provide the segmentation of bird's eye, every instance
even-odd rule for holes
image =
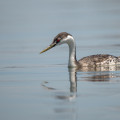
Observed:
[[[57,39],[57,43],[61,40]]]

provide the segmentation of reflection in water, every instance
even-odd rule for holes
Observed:
[[[102,81],[103,82],[107,81],[111,81],[112,78],[118,78],[116,77],[120,78],[120,75],[117,75],[117,73],[113,71],[120,70],[120,66],[110,66],[108,67],[93,67],[95,68],[87,67],[83,67],[78,69],[74,68],[68,68],[69,75],[70,87],[70,92],[68,93],[62,92],[58,93],[57,91],[57,94],[54,96],[58,99],[64,100],[68,100],[70,101],[76,98],[77,94],[77,78],[76,74],[77,72],[80,73],[80,81],[90,81],[94,82],[98,81],[98,82]],[[45,82],[41,85],[45,88],[49,90],[58,90],[52,87],[48,87],[46,84],[49,82]],[[83,78],[82,75],[82,74],[84,74]]]
[[[91,72],[104,71],[116,71],[120,70],[120,65],[118,66],[119,65],[115,66],[116,65],[112,66],[108,66],[94,67],[83,67],[78,69],[78,71],[87,72]]]
[[[119,81],[115,79],[116,78],[120,78],[120,75],[115,74],[117,73],[112,73],[108,71],[109,72],[101,72],[97,73],[99,72],[95,72],[91,74],[90,74],[87,76],[82,77],[84,81],[88,81],[97,82],[106,82],[104,81],[109,82],[117,82]],[[114,80],[113,79],[114,77]]]
[[[76,72],[76,68],[69,68],[68,71],[69,69],[69,73],[70,87],[70,92],[74,92],[72,93],[77,92],[77,81]]]
[[[76,72],[76,68],[69,68],[68,71],[69,71],[69,75],[70,87],[70,93],[66,95],[61,94],[57,95],[56,94],[56,98],[65,100],[69,100],[70,101],[76,98],[77,86],[77,81]]]
[[[65,94],[63,92],[61,93],[62,92],[57,93],[56,97],[57,99],[70,100],[70,101],[76,98],[77,87],[77,83],[76,70],[77,72],[76,68],[70,68],[68,69],[69,73],[69,77],[70,85],[70,90],[69,94],[67,94],[69,93]],[[50,90],[58,90],[56,88],[50,87],[47,86],[48,82],[44,82],[43,84],[42,82],[42,85],[45,89]]]
[[[115,78],[120,77],[120,75],[116,75],[118,74],[113,71],[120,71],[120,66],[104,66],[102,67],[98,67],[90,68],[92,67],[88,68],[90,67],[84,67],[77,70],[77,71],[84,72],[90,72],[85,74],[87,74],[87,76],[82,77],[84,81],[93,81],[91,82],[100,81],[98,82],[103,81],[109,81],[113,78]]]
[[[61,104],[61,106],[57,107],[54,108],[54,112],[58,114],[63,115],[68,114],[72,119],[77,120],[78,114],[77,110],[76,109],[76,102],[73,102],[76,100],[77,94],[77,79],[81,81],[90,81],[95,82],[93,81],[101,82],[99,81],[106,82],[104,81],[109,82],[111,80],[115,80],[116,77],[120,78],[120,75],[116,73],[117,72],[113,70],[120,70],[119,68],[120,68],[120,67],[110,67],[108,68],[109,67],[104,68],[106,67],[98,68],[85,68],[87,67],[79,69],[73,68],[68,68],[69,75],[70,87],[69,92],[63,91],[59,91],[56,89],[52,87],[48,87],[46,86],[48,82],[46,82],[43,84],[43,88],[44,87],[48,90],[54,90],[55,92],[55,98],[63,101],[60,101],[65,104]],[[59,102],[58,102],[59,105],[61,103]],[[78,73],[77,75],[75,74]],[[80,80],[79,78],[80,75]],[[115,79],[112,79],[113,78]]]
[[[109,74],[105,74],[103,75],[95,75],[88,77],[84,77],[84,80],[89,81],[94,81],[92,82],[99,81],[109,81],[111,77],[112,79],[113,76]]]
[[[42,83],[42,85],[45,89],[50,90],[56,90],[56,89],[51,87],[47,87],[46,84],[49,82],[44,81],[46,82]]]

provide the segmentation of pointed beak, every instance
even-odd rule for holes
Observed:
[[[41,50],[40,54],[47,51],[48,50],[52,48],[56,45],[56,43],[52,43],[51,45],[42,51]]]

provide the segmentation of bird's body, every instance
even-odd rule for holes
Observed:
[[[120,64],[120,57],[112,56],[114,55],[104,54],[96,54],[98,55],[94,55],[88,56],[83,58],[78,61],[81,66],[108,66],[113,65]]]
[[[60,33],[54,38],[54,39],[51,45],[46,49],[41,52],[42,53],[48,50],[57,45],[61,45],[62,44],[67,43],[69,47],[69,61],[68,66],[71,67],[85,67],[83,66],[87,67],[92,66],[90,67],[105,66],[116,65],[120,64],[120,57],[112,56],[114,55],[104,54],[100,54],[88,56],[83,58],[78,61],[77,62],[76,55],[76,47],[74,39],[71,34],[64,32]]]

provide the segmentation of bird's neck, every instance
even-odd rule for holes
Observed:
[[[68,66],[71,67],[76,67],[77,66],[76,53],[76,47],[75,42],[72,36],[67,43],[68,43],[69,49],[69,61]]]

